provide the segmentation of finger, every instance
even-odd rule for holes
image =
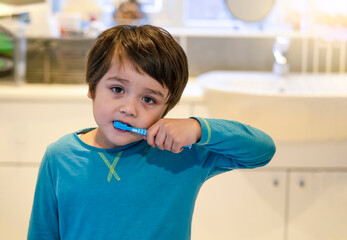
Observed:
[[[166,138],[166,134],[163,130],[162,132],[159,128],[159,130],[155,137],[155,141],[154,139],[156,147],[162,150],[166,149],[165,148],[164,145]]]
[[[147,132],[147,141],[150,146],[155,147],[156,147],[155,140],[157,134],[159,130],[159,126],[158,125],[154,125],[150,127]]]
[[[178,144],[174,142],[172,146],[172,152],[176,153],[180,153],[183,149],[184,148],[180,145],[182,144]]]
[[[167,136],[164,143],[164,148],[169,151],[172,151],[173,141],[173,139]]]

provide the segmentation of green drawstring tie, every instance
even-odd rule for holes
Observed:
[[[115,158],[111,166],[110,162],[107,159],[103,153],[99,152],[98,152],[100,156],[104,161],[110,170],[110,171],[107,178],[108,182],[110,182],[112,177],[112,174],[119,182],[120,178],[116,172],[115,169],[116,166],[122,153],[122,151],[120,151]]]

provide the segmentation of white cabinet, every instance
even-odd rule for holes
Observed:
[[[1,154],[0,163],[0,239],[13,240],[17,240],[26,239],[33,199],[39,165],[47,145],[68,133],[82,128],[96,126],[93,119],[91,102],[85,101],[57,101],[53,102],[47,101],[27,101],[16,101],[0,102],[0,150]]]
[[[0,167],[0,239],[7,240],[17,240],[26,239],[28,226],[32,205],[38,169],[38,164],[36,165],[28,166],[2,165]]]
[[[331,240],[347,239],[347,171],[298,171],[290,173],[289,196],[289,206],[287,240]]]
[[[0,122],[0,150],[1,154],[0,162],[40,162],[46,147],[49,144],[66,134],[83,128],[95,126],[93,118],[92,107],[91,102],[87,101],[30,101],[18,101],[0,102],[0,111],[1,115]]]
[[[222,240],[236,239],[241,240],[298,240],[314,240],[347,239],[347,171],[335,171],[327,169],[297,170],[286,169],[282,171],[265,169],[234,171],[220,175],[209,180],[203,186],[198,197],[194,214],[192,232],[192,240],[203,240],[207,239]]]
[[[232,239],[245,240],[276,240],[283,239],[285,223],[284,215],[285,211],[285,191],[286,171],[257,170],[235,170],[209,179],[203,186],[197,199],[196,205],[193,218],[192,233],[192,240],[228,240]]]

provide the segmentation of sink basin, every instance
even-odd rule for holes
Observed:
[[[258,128],[266,132],[276,140],[285,142],[298,141],[316,141],[347,140],[347,74],[291,74],[287,76],[277,76],[269,72],[244,72],[222,71],[213,71],[201,75],[197,77],[198,84],[201,84],[204,90],[204,95],[207,107],[211,116],[215,118],[221,118],[235,120],[245,123]]]

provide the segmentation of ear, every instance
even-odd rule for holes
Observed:
[[[90,90],[88,90],[87,97],[91,99],[92,99],[92,95]]]

